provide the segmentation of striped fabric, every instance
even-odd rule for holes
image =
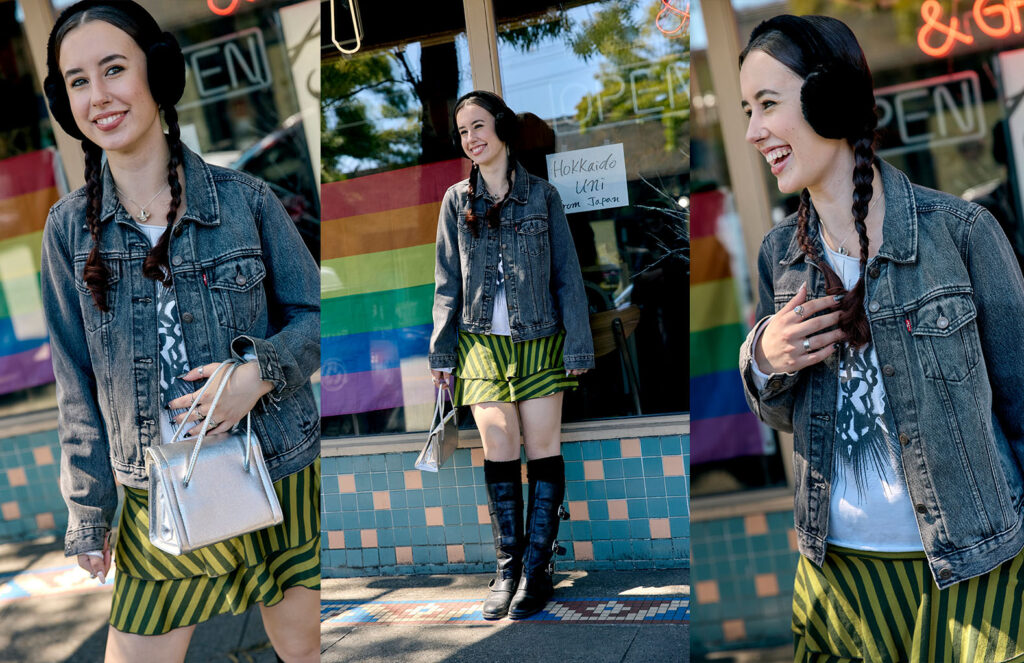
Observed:
[[[510,336],[475,334],[459,331],[458,336],[455,400],[456,405],[468,405],[486,402],[513,402],[546,396],[565,390],[575,388],[578,384],[577,380],[566,376],[563,360],[564,332],[529,341],[513,343]]]
[[[311,465],[274,483],[286,519],[282,524],[241,536],[179,556],[170,555],[154,547],[148,540],[148,491],[126,487],[116,551],[117,570],[110,622],[119,631],[144,635],[161,634],[178,627],[196,624],[222,613],[240,614],[256,602],[271,606],[282,599],[284,590],[300,585],[317,591],[320,587],[320,519],[319,502],[320,462]]]
[[[988,574],[941,590],[936,587],[922,553],[877,553],[830,547],[822,569],[801,555],[798,566],[793,605],[793,624],[796,663],[851,663],[855,661],[926,663],[1016,663],[1024,661],[1024,552]]]
[[[691,364],[690,368],[692,433],[695,439],[708,440],[714,443],[695,445],[691,462],[695,464],[764,453],[761,426],[747,406],[737,365],[739,350],[749,328],[740,309],[740,286],[732,272],[730,253],[718,238],[724,235],[718,226],[727,216],[725,194],[719,190],[694,194],[691,199],[691,250],[694,257],[690,279],[690,332]]]

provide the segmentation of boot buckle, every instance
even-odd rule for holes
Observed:
[[[552,545],[552,554],[564,555],[567,553],[566,548],[560,545],[559,545],[558,541],[554,541]]]
[[[558,517],[562,520],[570,520],[570,514],[568,510],[563,505],[559,505],[558,510]]]

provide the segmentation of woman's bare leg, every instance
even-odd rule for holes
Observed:
[[[174,629],[164,634],[156,635],[142,635],[120,632],[111,625],[108,629],[108,637],[104,659],[105,663],[137,663],[142,660],[148,663],[180,663],[184,660],[195,626],[191,625]]]
[[[530,460],[560,455],[562,402],[564,392],[557,392],[554,394],[539,398],[520,401],[518,405],[527,457]]]
[[[485,459],[496,462],[516,460],[520,459],[520,419],[515,403],[489,402],[470,405],[476,424],[481,436]]]
[[[287,663],[320,663],[320,592],[304,587],[292,587],[285,591],[283,600],[273,606],[269,607],[259,604],[265,629],[278,656]]]

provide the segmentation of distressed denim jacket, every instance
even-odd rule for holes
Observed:
[[[882,246],[867,267],[865,306],[902,457],[902,465],[925,553],[937,586],[943,588],[989,571],[1018,554],[1024,545],[1024,280],[1003,231],[985,209],[947,194],[912,185],[902,172],[883,162],[881,168],[886,204]],[[826,550],[836,427],[838,361],[835,356],[795,374],[773,374],[759,392],[751,370],[753,331],[741,349],[740,363],[747,400],[760,419],[777,430],[794,432],[795,521],[800,552],[820,566]],[[825,296],[824,276],[806,259],[797,242],[795,216],[767,233],[759,254],[759,320],[776,312],[807,282],[809,299]],[[809,239],[821,245],[813,215]]]
[[[487,206],[483,178],[479,174],[472,205],[479,222],[479,237],[473,237],[465,218],[469,186],[468,178],[450,187],[443,198],[437,232],[433,330],[428,358],[432,369],[456,367],[457,330],[483,334],[489,333],[493,311],[499,250],[502,257],[512,341],[518,342],[540,338],[565,330],[564,361],[566,369],[592,368],[594,364],[593,343],[589,323],[589,312],[578,259],[559,195],[551,184],[530,174],[517,163],[514,184],[500,214],[500,226],[496,229],[490,228],[484,217]]]
[[[86,196],[83,188],[64,197],[51,208],[42,237],[42,291],[57,385],[61,455],[60,484],[70,512],[65,548],[67,556],[101,549],[117,505],[115,481],[131,487],[147,488],[144,449],[161,441],[159,413],[164,406],[159,385],[156,289],[163,286],[143,276],[142,265],[150,249],[147,239],[118,202],[109,168],[103,168],[100,253],[109,271],[108,312],[97,310],[81,275],[93,241],[85,225]],[[250,352],[256,354],[261,377],[275,386],[253,410],[252,425],[261,442],[273,480],[307,467],[319,453],[319,417],[309,378],[319,365],[319,272],[288,215],[266,183],[236,171],[211,166],[186,148],[184,163],[187,209],[172,230],[169,254],[177,307],[190,364],[194,367]]]

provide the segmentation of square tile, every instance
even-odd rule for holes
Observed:
[[[21,513],[18,502],[14,501],[6,502],[0,505],[0,512],[2,515],[4,520],[14,520],[20,518]]]
[[[589,516],[588,503],[585,501],[570,501],[568,504],[568,508],[572,521],[587,521],[591,518]]]
[[[484,463],[484,453],[482,448],[474,448],[470,450],[471,452],[471,462],[472,466],[477,467],[483,467]]]
[[[10,487],[25,486],[29,483],[28,482],[25,470],[21,467],[7,469],[7,476]]]
[[[356,488],[354,475],[350,474],[342,474],[337,476],[339,491],[341,493],[356,493]]]
[[[350,549],[355,548],[359,548],[362,546],[361,537],[359,530],[344,530],[344,548]]]
[[[664,476],[685,476],[682,456],[673,456],[667,455],[662,457],[662,466]]]
[[[425,508],[426,522],[428,526],[444,526],[443,511],[441,507],[436,506],[434,507],[429,507]]]
[[[344,532],[340,531],[327,531],[328,539],[328,549],[345,549]]]
[[[605,459],[616,459],[621,457],[621,450],[620,441],[616,439],[606,440],[601,442],[602,456]]]
[[[768,530],[767,520],[765,514],[762,513],[758,514],[751,514],[744,517],[744,529],[747,536],[755,536],[769,533]]]
[[[466,560],[465,551],[463,545],[447,545],[446,548],[447,556],[447,560],[449,564],[458,563],[464,563]]]
[[[717,604],[721,599],[718,582],[714,579],[695,582],[695,591],[697,603],[704,605]]]
[[[477,513],[477,520],[478,524],[489,524],[490,522],[489,510],[487,505],[481,505],[476,505]]]
[[[666,539],[671,537],[669,518],[651,518],[649,521],[651,539]]]
[[[731,619],[722,621],[722,629],[724,637],[727,642],[745,640],[746,638],[746,633],[744,620],[740,619]]]
[[[578,561],[589,560],[594,560],[594,543],[587,541],[573,541],[574,559]]]
[[[643,457],[660,457],[662,454],[662,446],[660,437],[645,437],[641,439],[641,452]]]
[[[360,531],[360,537],[362,548],[376,548],[378,544],[376,529],[364,529]]]
[[[55,519],[53,513],[49,512],[37,514],[35,517],[37,529],[43,531],[52,530],[56,528]]]
[[[49,446],[33,447],[33,455],[36,465],[40,466],[51,465],[55,463],[54,457],[51,449]]]
[[[629,518],[627,502],[626,500],[608,500],[608,517],[612,520],[623,520]]]
[[[422,480],[422,472],[418,470],[406,470],[403,472],[404,476],[405,487],[407,490],[412,489],[420,489],[423,487]]]
[[[641,446],[639,438],[626,438],[621,440],[621,454],[622,458],[639,458],[641,455]]]
[[[584,460],[584,475],[587,480],[602,480],[605,478],[604,471],[604,467],[602,461],[598,460]]]
[[[391,507],[390,493],[386,490],[381,490],[372,492],[373,508],[376,510],[384,510],[392,508]]]
[[[382,472],[370,474],[371,486],[371,491],[383,491],[388,489],[389,487],[387,474]],[[357,479],[357,488],[359,483]]]

